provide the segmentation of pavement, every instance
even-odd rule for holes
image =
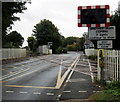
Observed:
[[[103,91],[102,90],[102,89],[98,87],[94,84],[93,84],[92,80],[93,80],[92,78],[96,77],[96,69],[95,69],[96,67],[95,62],[91,61],[90,61],[83,56],[82,56],[76,66],[77,67],[73,69],[73,74],[71,71],[71,76],[69,76],[64,86],[62,93],[61,92],[60,102],[87,102],[85,101],[90,102],[94,101],[93,100],[89,100],[89,97],[97,92]]]

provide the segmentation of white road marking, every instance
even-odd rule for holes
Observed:
[[[69,80],[66,80],[66,82],[69,82]]]
[[[90,69],[92,82],[94,82],[94,77],[92,71],[91,65],[89,59],[88,60],[89,67]]]
[[[61,96],[61,94],[57,96],[60,98]]]
[[[12,74],[7,74],[1,77],[0,76],[0,80],[4,80],[5,79],[13,76],[17,74],[21,73],[30,69],[31,68],[26,68],[28,69],[22,69],[18,71],[14,72],[10,73]]]
[[[101,91],[92,91],[95,92],[103,92]]]
[[[65,93],[70,93],[72,91],[62,91]]]
[[[79,91],[77,92],[81,92],[84,93],[88,91]]]
[[[37,69],[37,70],[32,71],[21,75],[7,80],[6,81],[14,80],[14,79],[22,77],[28,75],[37,71],[41,69]]]
[[[13,93],[15,91],[5,91],[8,93]]]
[[[42,93],[36,92],[32,93],[37,95],[38,93],[40,95]]]
[[[77,60],[74,66],[74,67],[68,77],[66,81],[67,82],[68,82],[72,75],[75,70],[76,66],[79,61],[80,60]]]
[[[53,93],[47,93],[48,96],[53,96],[55,94]]]
[[[29,93],[27,92],[18,92],[24,94]]]
[[[90,65],[80,64],[76,64],[79,66],[84,66],[88,67]]]
[[[88,73],[82,72],[78,72],[80,73],[88,75],[91,75]]]

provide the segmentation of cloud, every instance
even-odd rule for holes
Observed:
[[[32,2],[32,4],[27,4],[27,10],[22,14],[17,14],[21,19],[21,21],[17,21],[13,26],[13,29],[19,31],[17,32],[21,33],[24,38],[27,39],[28,36],[31,36],[32,32],[33,28],[34,30],[34,25],[35,25],[40,22],[40,20],[44,19],[48,19],[54,23],[52,24],[54,24],[58,27],[59,31],[62,35],[66,37],[71,36],[76,36],[81,37],[84,32],[87,32],[87,28],[81,28],[77,27],[77,7],[79,6],[96,5],[110,5],[111,11],[113,11],[117,8],[119,0],[31,0]],[[24,45],[24,46],[28,44],[27,43],[25,40]]]

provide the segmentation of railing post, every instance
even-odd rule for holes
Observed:
[[[103,49],[99,49],[98,52],[98,69],[97,67],[98,71],[97,76],[99,81],[102,83],[104,82],[104,50]]]
[[[119,59],[119,52],[117,50],[117,63],[116,76],[116,81],[118,81],[119,71],[119,62],[120,64]]]

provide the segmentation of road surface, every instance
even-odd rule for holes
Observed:
[[[69,54],[51,55],[47,55],[35,57],[32,57],[28,60],[3,65],[1,71],[2,69],[2,76],[0,76],[0,83],[2,83],[2,100],[8,100],[4,102],[15,102],[19,100],[24,100],[29,102],[31,100],[59,100],[59,95],[60,89],[63,84],[64,80],[65,80],[74,64],[76,63],[78,56],[80,56],[80,53],[72,52],[67,53]],[[13,101],[10,101],[11,100]]]

